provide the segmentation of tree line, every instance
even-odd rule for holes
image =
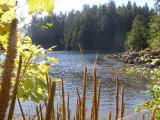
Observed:
[[[144,18],[138,15],[134,18],[131,31],[128,34],[127,32],[127,37],[125,43],[125,47],[126,49],[131,51],[136,50],[136,51],[143,50],[147,48],[149,49],[147,50],[158,51],[160,50],[160,13],[160,1],[158,0],[157,0],[155,4],[155,13],[154,11],[150,17],[149,15],[149,21],[147,22],[145,22]]]
[[[154,16],[160,17],[155,10],[149,8],[147,4],[143,6],[137,6],[135,2],[131,3],[129,0],[127,5],[124,5],[116,7],[115,1],[110,1],[110,2],[99,6],[95,5],[91,6],[88,5],[84,5],[82,11],[77,11],[73,10],[68,13],[52,14],[49,16],[42,17],[34,16],[30,25],[28,29],[28,34],[32,34],[33,43],[41,45],[45,48],[48,48],[53,46],[57,46],[56,49],[61,50],[79,50],[79,45],[85,50],[92,50],[115,51],[124,51],[125,49],[132,50],[138,50],[147,47],[149,42],[145,42],[150,32],[152,38],[152,32],[156,31],[148,31],[148,27],[157,27],[152,24],[154,20]],[[138,35],[136,36],[143,45],[135,43],[134,42],[132,34],[138,31]],[[134,44],[139,46],[138,48],[131,46]],[[53,23],[52,27],[48,24]],[[134,30],[134,28],[141,30]],[[152,25],[148,24],[151,23]]]

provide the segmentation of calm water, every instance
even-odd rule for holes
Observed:
[[[97,78],[102,81],[101,97],[100,102],[100,109],[99,113],[102,120],[105,116],[106,118],[106,113],[110,111],[110,110],[114,112],[115,106],[115,76],[118,75],[120,79],[120,86],[123,79],[125,83],[125,103],[126,111],[129,113],[133,112],[133,108],[134,108],[136,104],[141,104],[144,100],[149,99],[149,95],[141,93],[148,88],[145,87],[150,83],[136,75],[128,75],[123,73],[119,73],[119,71],[124,65],[123,63],[117,62],[107,59],[105,59],[106,54],[100,54],[98,55],[97,66]],[[49,56],[51,56],[55,57],[59,59],[59,64],[57,65],[53,65],[50,72],[53,75],[57,78],[63,78],[65,82],[65,91],[70,93],[70,106],[73,111],[72,110],[72,114],[75,109],[76,99],[77,98],[76,93],[76,89],[78,88],[81,92],[82,84],[82,78],[84,65],[87,65],[88,69],[87,98],[87,110],[89,111],[91,107],[92,89],[92,81],[93,83],[92,76],[93,66],[96,55],[96,53],[92,52],[88,53],[84,53],[82,57],[79,52],[68,52],[62,51],[64,52],[57,52],[49,54]],[[56,102],[60,102],[60,97],[61,91],[60,86],[57,86],[57,93]],[[28,112],[32,113],[32,105],[28,105],[24,104],[26,107],[26,112]],[[31,108],[28,111],[27,108]]]

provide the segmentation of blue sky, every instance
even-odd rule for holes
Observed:
[[[54,12],[56,12],[56,13],[61,11],[65,12],[66,11],[70,11],[72,9],[81,10],[83,5],[84,4],[88,4],[92,5],[94,4],[98,5],[100,4],[107,3],[111,0],[56,0],[55,4],[55,8]],[[150,8],[153,7],[154,7],[154,0],[129,0],[132,2],[136,2],[137,5],[141,5],[142,7],[146,2]],[[120,5],[124,4],[122,3],[127,4],[128,0],[114,0],[117,6]]]

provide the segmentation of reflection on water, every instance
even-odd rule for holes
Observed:
[[[102,81],[101,97],[100,102],[101,102],[100,107],[100,117],[102,118],[106,117],[106,113],[110,110],[114,112],[115,106],[115,82],[114,77],[118,74],[118,75],[120,79],[120,83],[121,85],[121,80],[124,80],[125,84],[125,104],[126,110],[130,113],[132,112],[135,105],[141,103],[149,97],[148,95],[142,93],[141,91],[146,90],[146,85],[149,84],[147,81],[142,79],[135,75],[133,76],[129,76],[123,73],[118,73],[117,73],[119,69],[125,64],[122,63],[113,61],[108,59],[104,59],[104,58],[106,54],[99,54],[98,56],[96,69],[97,67],[97,78]],[[87,108],[88,112],[91,106],[92,88],[92,73],[94,61],[95,61],[96,53],[92,52],[93,53],[85,53],[81,56],[82,55],[78,52],[66,52],[62,51],[64,52],[57,52],[49,54],[49,56],[57,57],[59,61],[59,65],[53,65],[51,69],[50,73],[56,77],[61,78],[63,78],[65,82],[65,91],[70,93],[70,102],[72,113],[74,112],[76,101],[76,91],[77,87],[81,92],[82,84],[82,78],[84,65],[87,65],[88,69],[87,98]],[[58,102],[60,97],[61,91],[61,90],[60,86],[57,86],[57,93],[56,102]]]

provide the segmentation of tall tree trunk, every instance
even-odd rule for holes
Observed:
[[[5,61],[3,68],[3,72],[1,81],[0,90],[0,120],[4,120],[5,118],[5,114],[8,107],[9,98],[10,98],[11,83],[12,75],[14,68],[14,61],[16,57],[16,52],[17,52],[16,48],[17,40],[17,30],[16,32],[17,26],[17,20],[15,19],[13,20],[12,20],[9,36],[8,40],[8,44],[7,53]]]

